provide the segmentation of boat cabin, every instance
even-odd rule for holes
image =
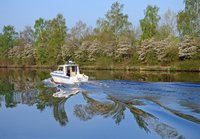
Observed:
[[[73,63],[66,63],[68,64],[58,66],[58,71],[63,71],[64,75],[70,77],[77,76],[75,75],[79,74],[79,69],[78,65],[77,65]]]

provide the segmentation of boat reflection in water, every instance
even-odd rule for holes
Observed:
[[[140,129],[145,132],[147,137],[151,134],[155,135],[159,138],[177,138],[182,139],[190,137],[196,139],[199,137],[200,123],[200,94],[199,96],[200,88],[200,84],[190,83],[163,83],[139,82],[119,80],[107,80],[93,81],[73,85],[59,84],[54,84],[48,80],[40,79],[37,75],[41,76],[40,74],[36,74],[33,79],[29,76],[17,76],[17,78],[11,74],[8,79],[6,76],[0,79],[0,115],[2,107],[15,109],[19,106],[24,105],[31,106],[30,108],[36,108],[41,112],[45,112],[46,108],[52,111],[54,119],[63,127],[67,127],[69,130],[68,123],[82,125],[83,121],[85,123],[93,120],[97,117],[101,119],[107,120],[111,119],[119,128],[122,125],[127,124],[126,121],[131,122],[133,129]],[[104,125],[107,127],[114,126],[112,125]],[[132,129],[123,129],[127,131]],[[117,133],[119,131],[115,128]],[[76,123],[73,122],[77,119]]]

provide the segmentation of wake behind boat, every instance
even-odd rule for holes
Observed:
[[[72,84],[82,82],[87,82],[88,80],[88,76],[84,74],[80,74],[79,67],[78,65],[71,61],[68,61],[67,63],[63,65],[59,65],[58,68],[58,70],[51,72],[50,75],[52,76],[53,80],[55,83],[59,83]]]

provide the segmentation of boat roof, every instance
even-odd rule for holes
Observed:
[[[78,65],[71,61],[66,62],[65,64],[61,65],[57,66],[59,67],[68,66],[78,66]]]
[[[68,66],[79,66],[76,64],[66,64],[62,65],[57,66],[59,67]]]

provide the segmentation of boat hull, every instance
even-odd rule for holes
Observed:
[[[51,75],[53,79],[53,80],[55,83],[59,83],[72,84],[82,82],[87,82],[88,80],[88,76],[81,74],[77,75],[73,77],[63,76],[65,75],[60,75],[52,73],[51,74]]]
[[[56,83],[62,83],[71,84],[75,84],[69,79],[71,78],[59,77],[55,75],[52,75],[53,81]]]

